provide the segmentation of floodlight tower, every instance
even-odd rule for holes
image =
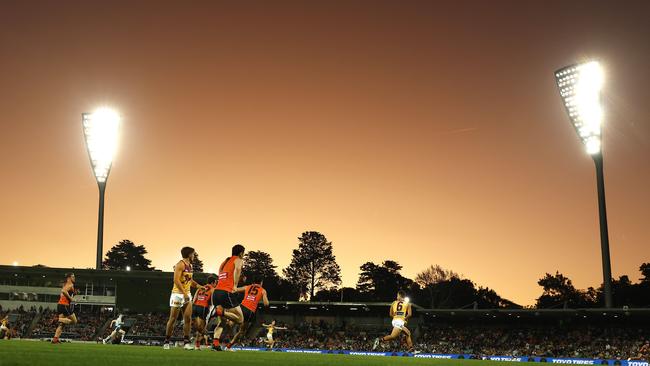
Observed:
[[[555,72],[556,82],[567,113],[576,131],[595,163],[597,180],[602,260],[605,301],[606,308],[612,307],[611,275],[611,269],[605,195],[603,168],[603,159],[601,139],[603,116],[603,109],[600,102],[600,93],[604,79],[604,73],[600,64],[596,60],[564,67]]]
[[[97,242],[96,269],[100,270],[102,265],[103,247],[104,196],[107,181],[117,147],[119,125],[120,123],[120,115],[115,111],[108,108],[100,108],[92,113],[82,113],[82,124],[87,148],[90,160],[99,189],[99,205]]]

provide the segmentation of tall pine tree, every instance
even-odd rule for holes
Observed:
[[[298,249],[293,249],[292,260],[289,266],[282,271],[287,280],[303,294],[308,293],[313,300],[315,292],[324,289],[335,288],[341,283],[340,272],[340,268],[333,253],[332,243],[327,241],[326,237],[321,233],[313,231],[303,232],[301,237],[298,238],[299,242]]]
[[[103,263],[103,269],[116,270],[125,270],[128,266],[132,270],[151,271],[155,269],[151,265],[151,261],[145,257],[147,250],[143,245],[137,245],[129,240],[123,240],[111,248],[106,254]]]

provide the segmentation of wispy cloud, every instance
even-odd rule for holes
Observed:
[[[467,127],[469,128],[464,128],[456,129],[448,131],[441,133],[444,135],[452,135],[465,133],[474,131],[479,129],[476,127]]]

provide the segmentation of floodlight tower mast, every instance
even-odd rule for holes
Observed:
[[[92,113],[82,113],[82,123],[86,144],[94,175],[98,184],[99,194],[98,230],[97,239],[96,270],[102,269],[103,245],[104,207],[104,200],[106,184],[111,168],[113,159],[117,146],[120,117],[114,110],[107,108],[101,108]]]
[[[600,101],[600,93],[604,79],[604,74],[600,65],[596,60],[583,63],[567,66],[556,71],[554,76],[567,113],[576,131],[595,163],[598,195],[602,266],[605,301],[605,307],[612,308],[611,267],[604,181],[602,145],[601,140],[603,116],[603,111]]]

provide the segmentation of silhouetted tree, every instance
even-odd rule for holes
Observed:
[[[283,278],[280,278],[276,286],[267,284],[266,279],[264,283],[264,288],[267,290],[269,299],[271,300],[284,301],[295,301],[300,295],[299,289],[294,286],[294,284]]]
[[[639,280],[642,282],[650,282],[650,263],[643,263],[639,268],[640,271],[643,276],[644,277]]]
[[[448,280],[442,281],[434,285],[434,290],[437,295],[436,300],[432,307],[437,308],[449,309],[454,308],[467,308],[474,305],[473,304],[477,299],[477,291],[473,282],[468,279],[463,279],[456,277],[452,277]]]
[[[261,251],[249,251],[244,256],[244,265],[241,273],[246,277],[247,284],[256,279],[259,281],[263,279],[263,286],[267,291],[269,298],[273,300],[295,300],[299,293],[288,283],[280,278],[276,271],[277,266],[274,265],[272,257],[268,253]]]
[[[507,299],[505,299],[500,296],[493,290],[486,287],[479,287],[476,291],[476,302],[478,308],[521,308],[523,307]]]
[[[128,265],[133,270],[151,271],[155,268],[150,266],[152,262],[144,256],[148,253],[143,245],[137,245],[129,240],[123,240],[111,248],[106,254],[103,263],[103,268],[113,270],[125,270]]]
[[[338,286],[341,282],[340,273],[340,269],[333,254],[333,250],[332,243],[327,241],[326,237],[322,234],[314,231],[305,232],[298,238],[299,242],[298,249],[293,249],[292,260],[289,266],[283,270],[285,278],[298,289],[301,294],[309,294],[309,298],[313,299],[317,290],[321,290]]]
[[[204,265],[202,261],[202,260],[199,259],[199,255],[198,252],[195,252],[195,256],[193,261],[191,262],[192,266],[194,272],[201,273],[203,272],[203,269]]]
[[[273,265],[273,260],[268,253],[261,251],[251,251],[244,254],[244,263],[242,273],[247,277],[249,282],[254,278],[264,279],[265,283],[277,282],[279,281],[279,277],[276,271],[277,266]]]
[[[634,296],[634,301],[637,306],[644,307],[650,307],[650,263],[643,263],[639,269],[641,273],[644,277],[640,279],[640,283],[635,285]]]
[[[357,284],[357,289],[368,301],[389,301],[394,299],[396,294],[400,289],[409,290],[413,281],[401,275],[399,272],[402,268],[396,261],[386,260],[380,265],[370,262],[364,263],[360,268],[361,272]]]
[[[633,306],[638,305],[635,300],[636,295],[635,291],[637,286],[633,285],[627,275],[619,276],[619,279],[612,279],[612,295],[613,301],[615,306]]]
[[[468,279],[464,279],[459,273],[445,269],[438,265],[432,265],[416,275],[416,283],[422,287],[420,294],[424,295],[421,300],[421,304],[426,304],[432,308],[469,308],[475,306],[479,308],[521,308],[521,306],[500,296],[492,289],[485,287],[476,287],[475,283]]]
[[[461,275],[451,270],[447,270],[436,264],[437,265],[432,265],[416,275],[415,282],[419,284],[428,295],[428,305],[433,308],[439,301],[439,289],[437,285],[440,283],[451,280],[452,278],[461,279]]]
[[[591,307],[596,305],[597,294],[592,287],[586,291],[580,291],[574,287],[571,280],[560,273],[556,271],[556,275],[547,274],[537,282],[543,289],[543,294],[537,300],[537,308],[546,308],[562,306],[576,308],[587,307]]]

